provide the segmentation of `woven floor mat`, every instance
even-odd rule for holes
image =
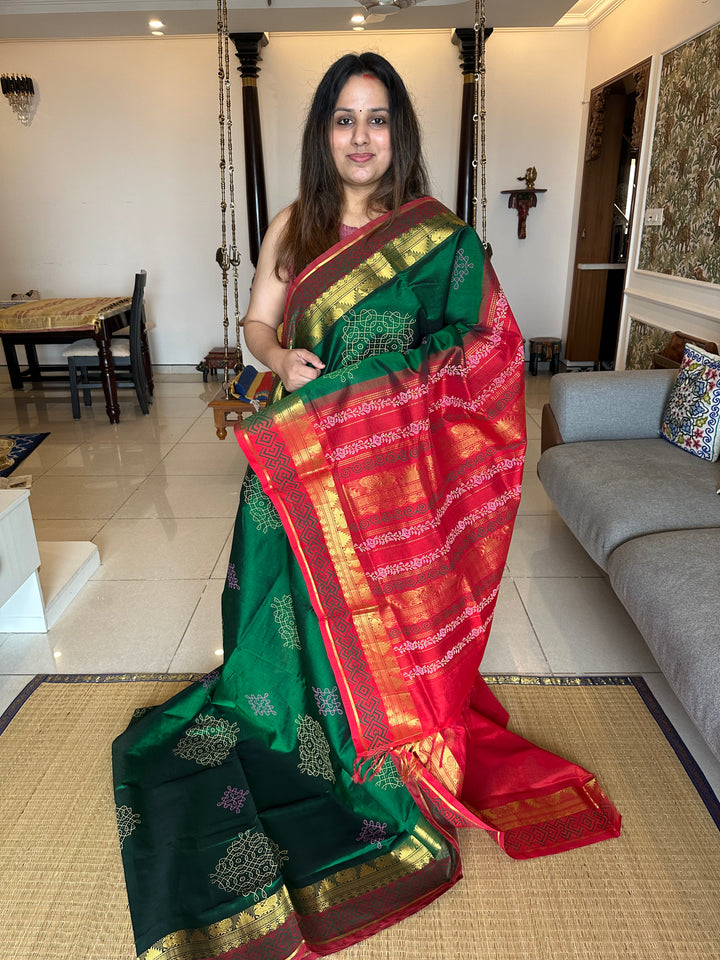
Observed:
[[[511,727],[527,738],[594,771],[623,816],[622,837],[552,857],[520,862],[507,858],[484,832],[462,831],[464,880],[418,915],[336,956],[345,960],[676,960],[715,960],[720,942],[720,833],[716,824],[718,806],[711,794],[702,798],[642,697],[653,703],[645,688],[626,683],[505,683],[493,688],[511,715]],[[133,960],[134,951],[115,823],[110,764],[110,741],[125,728],[135,708],[163,702],[187,683],[180,680],[52,677],[37,679],[0,722],[0,939],[4,960]]]

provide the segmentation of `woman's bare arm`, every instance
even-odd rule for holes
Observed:
[[[289,207],[273,218],[261,246],[248,309],[244,322],[245,341],[250,352],[280,377],[287,391],[292,392],[318,376],[325,365],[310,351],[301,349],[285,349],[278,343],[277,332],[282,321],[288,282],[278,278],[275,272],[278,240],[289,216]]]

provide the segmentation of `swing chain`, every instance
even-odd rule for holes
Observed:
[[[232,143],[231,79],[229,54],[227,0],[217,0],[217,12],[220,147],[221,197],[221,246],[216,253],[216,260],[222,271],[223,298],[224,372],[223,388],[227,399],[229,392],[229,374],[230,368],[228,298],[228,274],[232,266],[236,339],[234,370],[242,370],[243,362],[240,341],[239,287],[238,268],[240,260],[236,239],[236,227],[233,154]],[[228,189],[230,205],[230,247],[227,241],[227,199]]]
[[[477,230],[477,215],[478,195],[477,173],[479,165],[481,173],[481,194],[480,198],[481,214],[481,238],[483,245],[487,250],[487,196],[486,173],[486,102],[485,79],[486,68],[485,61],[485,25],[486,21],[485,0],[475,0],[474,35],[474,81],[473,152],[473,227]]]

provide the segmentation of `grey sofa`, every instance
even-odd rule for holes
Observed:
[[[720,466],[682,451],[659,436],[660,421],[677,372],[673,370],[561,373],[552,379],[549,404],[544,409],[539,477],[555,508],[588,553],[607,574],[612,587],[638,627],[668,681],[715,755],[720,759],[720,494]]]

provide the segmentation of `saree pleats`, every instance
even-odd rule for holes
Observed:
[[[149,960],[196,960],[213,957],[273,960],[329,955],[409,915],[451,887],[461,876],[456,829],[482,827],[514,858],[555,852],[619,834],[619,816],[590,773],[538,748],[507,729],[508,716],[477,673],[489,632],[520,493],[525,443],[522,339],[476,234],[437,202],[426,197],[356,232],[303,271],[289,292],[282,342],[312,350],[327,364],[322,376],[288,397],[276,383],[268,408],[238,426],[237,436],[251,464],[243,485],[223,602],[224,665],[162,706],[138,716],[113,747],[119,828],[138,955]]]

